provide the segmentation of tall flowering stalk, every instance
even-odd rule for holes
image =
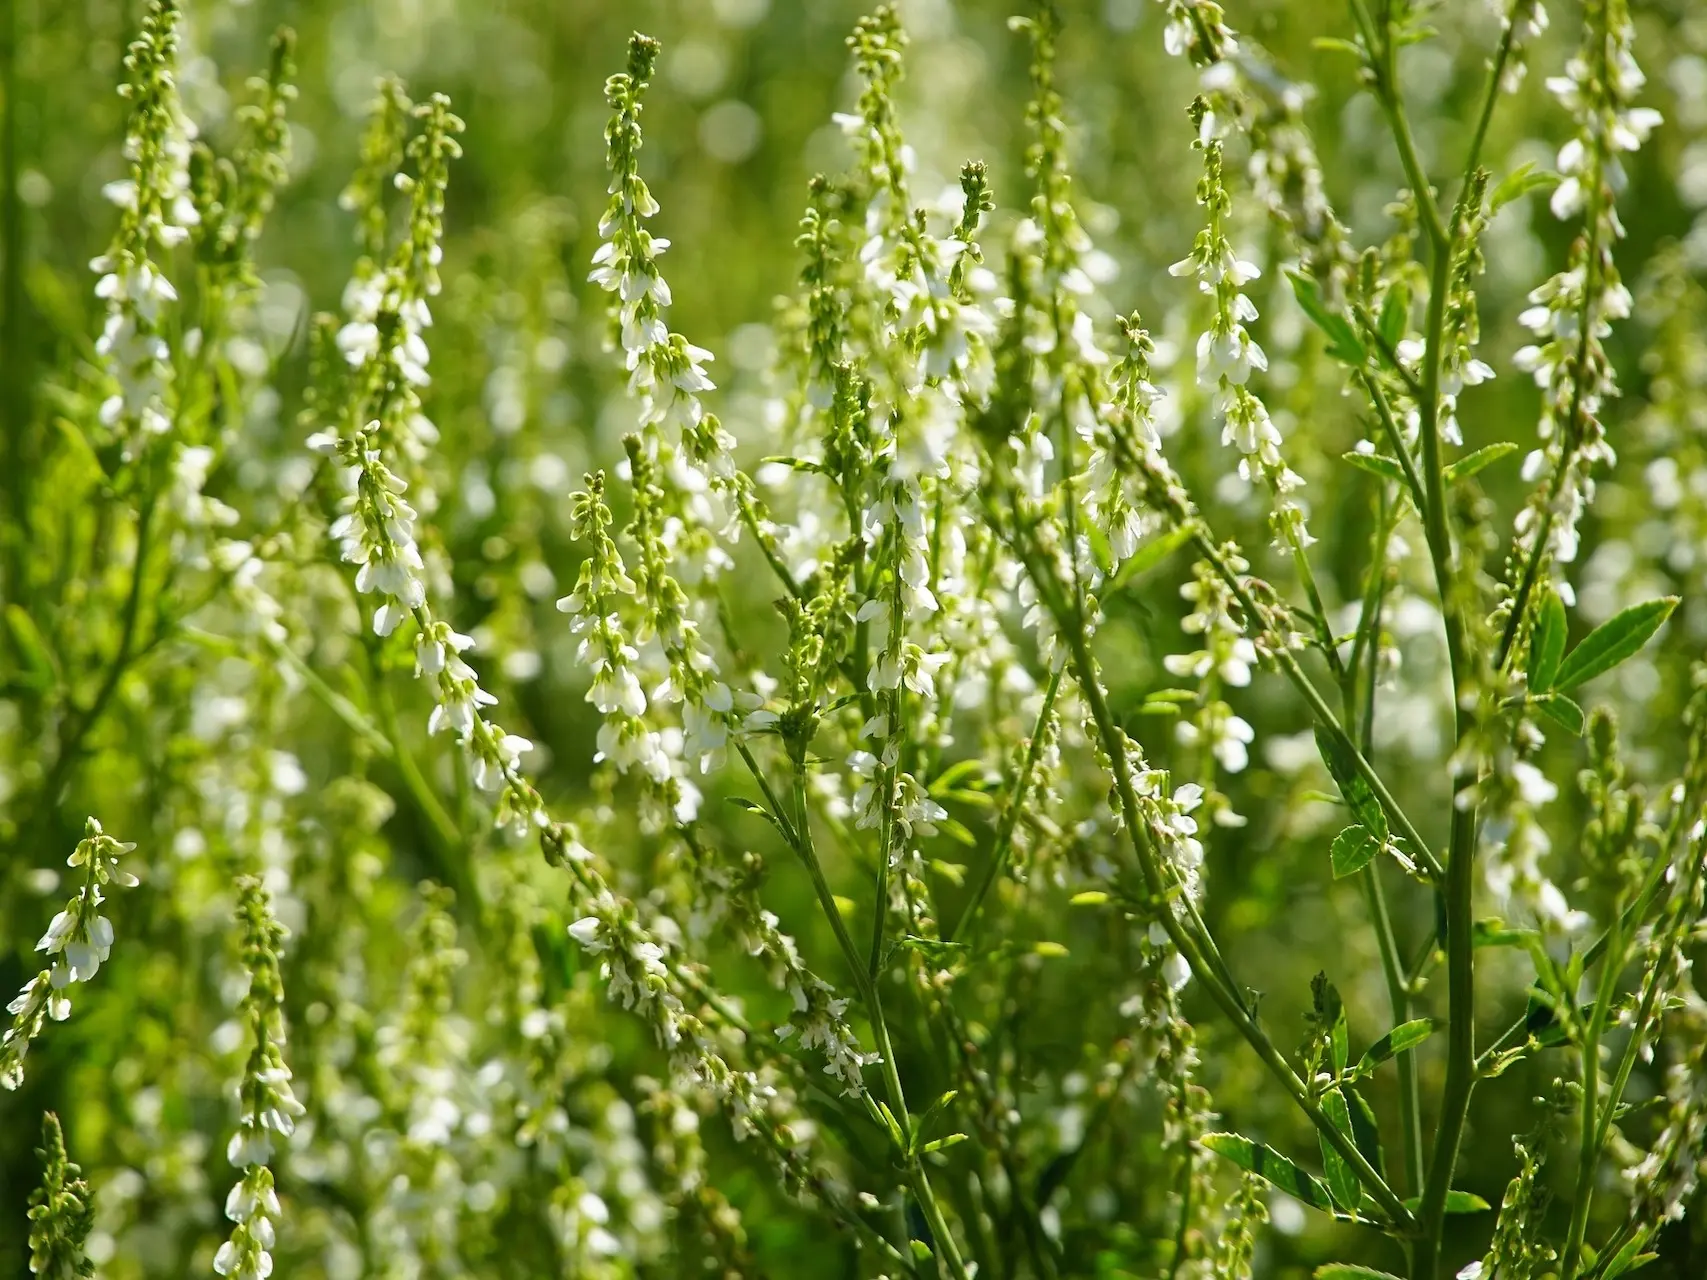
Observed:
[[[109,885],[135,887],[138,878],[118,865],[120,857],[134,850],[136,844],[119,842],[106,834],[98,821],[91,817],[86,821],[84,837],[70,856],[66,865],[82,871],[82,887],[53,920],[35,949],[48,955],[50,967],[39,972],[6,1007],[13,1019],[0,1044],[0,1084],[13,1091],[23,1082],[24,1059],[32,1041],[41,1034],[47,1018],[62,1022],[70,1016],[71,1002],[67,987],[90,980],[109,956],[114,939],[112,923],[101,911],[106,899],[103,889]]]
[[[1612,466],[1617,456],[1600,418],[1604,404],[1618,392],[1613,368],[1603,344],[1615,321],[1629,317],[1633,299],[1621,279],[1613,253],[1625,233],[1615,206],[1628,181],[1622,156],[1637,150],[1662,119],[1658,111],[1633,104],[1646,79],[1632,54],[1635,27],[1625,0],[1595,0],[1586,11],[1582,46],[1561,75],[1548,78],[1547,87],[1573,119],[1577,132],[1559,151],[1557,162],[1562,178],[1548,202],[1555,218],[1582,218],[1582,229],[1571,247],[1569,266],[1530,294],[1531,305],[1519,319],[1534,337],[1513,359],[1544,391],[1539,446],[1525,461],[1525,477],[1540,484],[1516,523],[1506,592],[1497,615],[1504,623],[1501,653],[1509,653],[1544,570],[1551,561],[1567,565],[1576,560],[1579,546],[1578,524],[1594,492],[1593,469]]]
[[[78,1280],[95,1275],[95,1269],[86,1252],[86,1243],[95,1221],[91,1193],[78,1165],[69,1160],[59,1118],[51,1112],[43,1116],[42,1147],[37,1150],[44,1167],[41,1185],[31,1196],[29,1214],[30,1272],[44,1280]]]
[[[240,883],[237,917],[243,931],[242,961],[249,985],[239,1005],[239,1016],[250,1038],[250,1051],[238,1089],[240,1112],[238,1126],[227,1147],[227,1158],[242,1174],[226,1198],[225,1213],[234,1225],[230,1237],[220,1246],[213,1263],[216,1273],[244,1280],[263,1280],[272,1273],[277,1224],[282,1214],[274,1176],[275,1140],[289,1140],[304,1109],[291,1088],[292,1075],[283,1058],[285,1035],[280,954],[286,931],[274,918],[269,897],[258,879],[251,876]]]
[[[120,225],[108,250],[90,264],[100,276],[95,293],[105,303],[106,317],[95,349],[116,389],[102,402],[100,417],[131,453],[172,428],[174,411],[169,392],[173,376],[164,309],[179,297],[166,272],[175,249],[187,241],[201,217],[191,197],[189,168],[194,127],[186,116],[176,86],[180,7],[176,0],[153,0],[124,62],[129,78],[121,93],[131,104],[124,149],[129,175],[106,186],[102,193],[120,209]]]

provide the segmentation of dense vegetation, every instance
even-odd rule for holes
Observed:
[[[0,1272],[52,1276],[803,1276],[1687,1280],[1706,1274],[1707,1011],[1690,974],[1707,934],[1707,222],[1707,21],[1689,0],[997,3],[914,0],[863,15],[838,3],[354,0],[0,2],[0,977],[16,992],[0,1029]]]

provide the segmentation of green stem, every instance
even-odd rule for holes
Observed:
[[[1065,668],[1058,668],[1051,673],[1023,760],[1011,786],[992,852],[983,869],[967,904],[953,925],[943,935],[944,942],[953,942],[974,923],[989,892],[1006,867],[1019,821],[1041,750],[1049,719],[1052,714]]]
[[[812,838],[803,767],[796,761],[793,792],[795,848],[808,872],[822,910],[828,919],[867,1010],[878,1050],[887,1103],[901,1131],[906,1150],[900,1153],[908,1180],[953,1280],[971,1280],[957,1244],[937,1202],[929,1178],[913,1148],[915,1136],[879,991],[847,928],[819,860]],[[881,914],[883,903],[876,904]]]
[[[1277,646],[1271,656],[1307,703],[1321,727],[1344,747],[1399,832],[1416,852],[1417,859],[1436,882],[1445,876],[1444,868],[1366,757],[1358,748],[1291,651]],[[1193,540],[1200,554],[1213,566],[1239,602],[1247,617],[1247,625],[1259,623],[1264,614],[1244,582],[1233,569],[1212,539],[1206,526],[1198,519],[1193,530]]]
[[[1401,1231],[1411,1228],[1412,1215],[1345,1133],[1325,1114],[1238,996],[1236,989],[1226,985],[1194,935],[1170,904],[1177,893],[1170,874],[1164,875],[1160,854],[1151,844],[1126,763],[1126,740],[1116,725],[1100,683],[1083,628],[1073,628],[1069,617],[1058,615],[1057,622],[1070,646],[1080,689],[1090,709],[1120,801],[1124,827],[1150,899],[1157,905],[1155,916],[1196,977],[1262,1061],[1317,1129],[1348,1163],[1370,1195]],[[1026,555],[1025,564],[1035,580],[1041,574],[1035,557]]]
[[[1580,1050],[1581,1066],[1580,1133],[1577,1175],[1567,1239],[1561,1262],[1561,1280],[1575,1280],[1581,1262],[1588,1216],[1592,1201],[1594,1176],[1599,1164],[1600,1138],[1600,1064],[1601,1042],[1606,1030],[1608,1012],[1625,956],[1620,929],[1602,962],[1595,1004]]]

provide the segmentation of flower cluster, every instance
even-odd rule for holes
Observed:
[[[1263,401],[1248,386],[1252,372],[1267,370],[1267,356],[1245,327],[1259,315],[1243,287],[1262,274],[1256,264],[1237,256],[1230,241],[1227,222],[1231,206],[1224,165],[1226,117],[1202,96],[1191,106],[1196,148],[1204,155],[1204,174],[1198,185],[1197,200],[1209,213],[1208,225],[1198,233],[1190,255],[1169,267],[1171,275],[1195,277],[1199,290],[1215,302],[1209,328],[1197,339],[1198,384],[1214,391],[1223,426],[1223,443],[1233,446],[1241,456],[1239,474],[1250,482],[1263,481],[1271,491],[1271,517],[1278,544],[1297,552],[1313,541],[1307,530],[1304,510],[1296,496],[1304,482],[1281,455],[1282,438]]]
[[[614,113],[606,130],[611,200],[599,227],[602,243],[595,255],[591,280],[616,296],[618,339],[630,372],[630,390],[639,398],[642,425],[649,429],[665,428],[671,433],[670,446],[679,439],[693,465],[716,483],[734,480],[734,464],[729,452],[733,440],[704,409],[698,395],[716,386],[703,369],[714,356],[666,327],[665,312],[671,301],[670,288],[657,269],[657,258],[670,246],[668,240],[652,236],[642,224],[659,210],[638,170],[642,100],[656,65],[658,42],[637,34],[630,43],[628,68],[607,81],[606,98]],[[659,441],[655,435],[648,442],[655,449]]]
[[[130,175],[105,187],[104,195],[121,210],[120,225],[108,250],[90,264],[100,277],[95,293],[105,303],[106,317],[95,349],[117,389],[101,404],[100,419],[134,451],[146,438],[164,435],[172,428],[173,412],[168,396],[172,373],[163,309],[179,297],[165,270],[173,250],[187,240],[201,218],[191,197],[189,165],[194,128],[184,111],[176,85],[180,8],[176,0],[153,0],[124,61],[129,78],[121,92],[132,105],[124,148]]]
[[[237,916],[243,931],[243,965],[249,984],[238,1013],[250,1036],[250,1051],[237,1092],[240,1108],[239,1124],[227,1147],[227,1158],[242,1174],[225,1201],[225,1213],[234,1225],[231,1236],[220,1246],[213,1263],[216,1273],[242,1280],[263,1280],[273,1272],[272,1256],[281,1209],[274,1187],[274,1140],[290,1138],[304,1109],[291,1088],[292,1073],[282,1057],[285,1034],[280,953],[286,932],[274,917],[269,898],[259,879],[251,876],[240,883]]]
[[[50,1112],[43,1116],[42,1147],[37,1150],[44,1163],[42,1184],[31,1196],[29,1214],[30,1273],[45,1280],[81,1280],[94,1275],[94,1265],[86,1255],[86,1242],[96,1220],[89,1189],[78,1165],[69,1160],[58,1116]]]
[[[63,911],[58,912],[35,949],[48,955],[51,964],[30,981],[6,1008],[14,1018],[0,1043],[0,1085],[14,1090],[22,1083],[24,1058],[31,1043],[42,1031],[47,1016],[61,1022],[70,1015],[69,985],[91,979],[109,956],[114,937],[111,921],[100,912],[106,898],[102,888],[110,884],[134,888],[138,877],[119,868],[119,857],[136,849],[134,843],[122,843],[105,834],[99,822],[91,816],[86,823],[84,836],[66,864],[82,870],[82,885]]]
[[[1617,460],[1600,419],[1602,406],[1618,392],[1613,369],[1603,344],[1613,322],[1630,316],[1632,299],[1619,274],[1613,253],[1624,232],[1614,205],[1628,182],[1622,156],[1637,149],[1661,120],[1658,111],[1632,105],[1646,78],[1633,58],[1634,26],[1625,0],[1596,0],[1585,16],[1583,46],[1561,76],[1549,77],[1548,87],[1578,125],[1576,135],[1561,148],[1556,162],[1564,178],[1551,195],[1550,208],[1561,221],[1581,217],[1584,227],[1573,245],[1569,267],[1532,291],[1520,321],[1534,339],[1514,355],[1514,364],[1531,374],[1544,394],[1538,433],[1542,445],[1525,460],[1524,477],[1539,484],[1533,499],[1518,518],[1511,560],[1516,568],[1551,559],[1568,564],[1578,557],[1580,518],[1594,494],[1593,469]]]

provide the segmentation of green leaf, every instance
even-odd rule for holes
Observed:
[[[1388,290],[1384,298],[1378,322],[1378,331],[1387,349],[1396,349],[1406,330],[1409,314],[1409,290],[1401,284],[1396,284]]]
[[[1485,1199],[1472,1193],[1459,1190],[1451,1190],[1446,1195],[1445,1212],[1449,1214],[1460,1214],[1480,1212],[1488,1210],[1492,1207]],[[1410,1197],[1404,1201],[1405,1207],[1415,1213],[1421,1206],[1421,1197]]]
[[[973,833],[962,823],[952,818],[938,818],[933,824],[940,833],[968,848],[976,847],[977,840]]]
[[[1658,1253],[1644,1251],[1645,1240],[1639,1237],[1628,1242],[1614,1255],[1600,1275],[1600,1280],[1614,1280],[1618,1277],[1640,1268],[1657,1259]]]
[[[1355,467],[1375,476],[1402,484],[1406,484],[1406,478],[1400,464],[1393,458],[1377,453],[1366,453],[1353,450],[1341,454],[1342,460]]]
[[[1378,1174],[1385,1178],[1385,1160],[1377,1119],[1368,1101],[1356,1089],[1348,1088],[1343,1090],[1350,1105],[1350,1115],[1353,1137],[1358,1149],[1365,1159]]]
[[[957,1132],[926,1143],[921,1149],[921,1153],[928,1154],[933,1153],[958,1144],[966,1140],[968,1136],[962,1132]]]
[[[1318,1134],[1327,1186],[1332,1199],[1339,1208],[1347,1212],[1355,1212],[1361,1199],[1360,1183],[1351,1166],[1320,1130]],[[1352,1135],[1350,1110],[1343,1094],[1336,1088],[1330,1088],[1323,1093],[1320,1100],[1323,1111],[1339,1130],[1348,1136]]]
[[[789,455],[774,455],[761,458],[761,465],[781,465],[794,470],[810,472],[821,472],[825,470],[823,463],[817,459],[796,457]]]
[[[725,797],[726,803],[762,817],[767,821],[788,841],[789,835],[781,820],[765,806],[747,798],[738,796]]]
[[[929,792],[934,795],[959,788],[962,783],[969,779],[981,781],[984,777],[985,766],[983,761],[976,758],[970,758],[953,763],[946,768],[929,784]]]
[[[1327,353],[1345,363],[1356,366],[1362,365],[1367,360],[1367,351],[1349,321],[1329,308],[1322,296],[1318,285],[1314,280],[1298,272],[1289,270],[1286,274],[1291,281],[1296,298],[1306,315],[1331,341]]]
[[[1141,715],[1168,718],[1179,717],[1182,713],[1182,707],[1179,703],[1167,701],[1146,701],[1137,708],[1137,714]]]
[[[1335,838],[1330,849],[1330,858],[1333,874],[1336,879],[1350,876],[1361,870],[1372,861],[1381,848],[1380,842],[1362,825],[1353,825],[1345,828]]]
[[[1446,465],[1442,471],[1443,480],[1449,485],[1470,478],[1493,463],[1517,451],[1518,445],[1510,442],[1500,442],[1477,450]]]
[[[1330,1263],[1319,1266],[1313,1274],[1314,1280],[1400,1280],[1389,1273],[1357,1264],[1337,1263]]]
[[[1540,603],[1531,642],[1527,675],[1528,688],[1533,696],[1543,693],[1550,688],[1556,678],[1564,651],[1567,635],[1567,623],[1563,602],[1550,586],[1545,589],[1545,597]]]
[[[1494,190],[1490,199],[1490,213],[1496,213],[1507,204],[1531,192],[1555,186],[1561,180],[1559,175],[1549,171],[1535,172],[1534,162],[1526,162],[1501,181]]]
[[[1331,1212],[1334,1206],[1332,1198],[1322,1181],[1302,1170],[1292,1162],[1265,1144],[1260,1144],[1235,1133],[1209,1133],[1198,1139],[1202,1147],[1263,1178],[1302,1202],[1316,1208]]]
[[[1402,1052],[1411,1049],[1428,1037],[1438,1027],[1437,1019],[1426,1017],[1405,1022],[1394,1028],[1371,1045],[1357,1065],[1354,1074],[1359,1077],[1371,1074],[1380,1064]]]
[[[1386,816],[1370,785],[1358,770],[1355,754],[1343,739],[1330,735],[1318,726],[1315,733],[1319,751],[1358,824],[1365,828],[1381,843],[1385,843],[1390,835]]]
[[[930,938],[908,934],[896,939],[895,946],[921,954],[932,964],[946,966],[969,949],[967,943]]]
[[[1472,928],[1472,939],[1474,947],[1511,947],[1527,949],[1542,937],[1536,930],[1510,928],[1498,917],[1474,921]]]
[[[1639,651],[1667,619],[1678,604],[1678,597],[1669,596],[1627,608],[1594,630],[1565,658],[1558,671],[1552,687],[1568,690],[1612,669]]]
[[[1585,713],[1579,704],[1562,693],[1550,692],[1532,701],[1535,707],[1575,736],[1581,736],[1585,728]]]
[[[1120,567],[1113,580],[1110,590],[1118,590],[1136,577],[1157,567],[1176,551],[1191,540],[1194,531],[1187,525],[1182,525],[1155,536],[1139,547]]]
[[[907,1148],[902,1129],[889,1108],[883,1100],[877,1099],[875,1104],[880,1114],[881,1121],[887,1130],[897,1151],[905,1152]]]

